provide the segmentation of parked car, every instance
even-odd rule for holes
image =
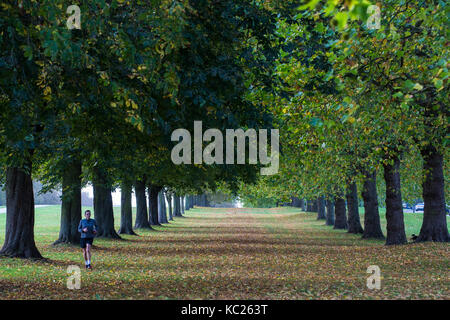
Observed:
[[[423,212],[424,210],[424,203],[419,203],[417,204],[416,204],[415,208],[415,212]]]
[[[404,202],[402,205],[403,209],[403,213],[411,213],[415,212],[413,210],[413,206],[408,203]]]
[[[411,205],[407,203],[404,202],[403,205],[403,209],[411,209],[412,210],[413,209]]]

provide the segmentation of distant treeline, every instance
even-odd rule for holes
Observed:
[[[38,181],[33,181],[33,185],[35,204],[38,205],[48,204],[53,205],[61,204],[61,194],[62,194],[60,190],[52,191],[41,193],[42,188],[42,184]]]
[[[34,181],[33,184],[34,195],[35,205],[42,205],[44,204],[49,205],[57,205],[61,204],[61,190],[52,191],[41,193],[42,188],[42,184],[38,181]],[[93,199],[90,197],[88,192],[82,192],[82,206],[93,206]],[[4,189],[4,186],[0,186],[0,206],[6,206],[6,193]]]

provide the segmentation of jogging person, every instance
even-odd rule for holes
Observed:
[[[83,251],[83,255],[85,262],[86,269],[92,269],[91,264],[91,248],[95,235],[97,232],[97,225],[95,220],[90,218],[91,216],[91,211],[86,209],[85,214],[86,218],[81,220],[78,227],[78,232],[81,232],[81,237],[80,244]]]

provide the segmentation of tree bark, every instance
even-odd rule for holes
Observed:
[[[159,226],[161,225],[159,221],[158,214],[158,195],[162,187],[157,186],[153,185],[148,186],[149,202],[149,224],[153,226],[154,225]]]
[[[327,199],[326,204],[326,225],[330,226],[334,226],[335,222],[334,201]]]
[[[192,199],[190,195],[189,195],[187,196],[186,197],[186,210],[190,210],[192,207]]]
[[[34,235],[34,219],[35,215],[34,208],[34,199],[31,172],[25,172],[23,169],[9,167],[6,173],[6,203],[7,205],[5,239],[3,247],[0,251],[0,255],[10,257],[15,257],[31,259],[43,259],[35,244]],[[31,160],[29,166],[31,171]]]
[[[342,194],[341,196],[339,196],[335,197],[335,218],[334,229],[347,229],[348,227],[346,212],[346,204]]]
[[[300,207],[302,211],[306,211],[305,204],[305,200],[303,199],[299,199],[299,209]]]
[[[319,208],[318,198],[317,200],[316,198],[313,202],[313,210],[314,212],[318,212]]]
[[[173,217],[172,204],[172,196],[168,191],[166,194],[166,198],[168,203],[169,217],[169,221],[173,221]]]
[[[307,212],[313,212],[313,201],[311,200],[307,200]]]
[[[395,157],[392,164],[384,164],[384,176],[386,187],[386,212],[387,230],[386,245],[406,244],[407,240],[405,232],[404,220],[402,202],[399,167],[400,167],[400,161],[398,157]]]
[[[184,210],[187,211],[190,209],[189,206],[189,196],[187,195],[183,198],[185,199]]]
[[[378,198],[376,184],[376,170],[370,173],[365,171],[365,178],[363,184],[363,189],[361,194],[364,201],[365,214],[364,215],[364,230],[362,238],[368,239],[366,238],[384,239],[384,236],[382,232],[381,227],[378,205]]]
[[[357,186],[355,181],[348,186],[346,197],[347,198],[348,218],[348,233],[352,233],[356,234],[363,233],[363,229],[360,222],[358,203]]]
[[[317,204],[318,208],[317,212],[318,212],[317,220],[325,220],[326,218],[326,214],[325,210],[326,208],[325,204],[325,200],[324,196],[320,196],[317,200]]]
[[[135,229],[152,229],[149,223],[147,208],[146,194],[145,189],[145,183],[141,181],[136,181],[135,185],[136,205],[137,206],[136,210],[136,214]]]
[[[184,215],[185,213],[185,205],[184,198],[185,200],[184,196],[180,196],[180,206],[181,214]]]
[[[132,186],[124,183],[121,187],[121,226],[119,230],[119,234],[124,234],[135,235],[137,234],[133,231],[132,224]]]
[[[190,206],[189,210],[190,209],[194,208],[194,199],[192,195],[190,195],[189,198],[189,208]]]
[[[315,200],[313,200],[312,203],[312,212],[318,212],[318,203],[317,199]]]
[[[443,162],[443,156],[433,145],[428,145],[427,147],[422,149],[421,152],[423,160],[423,171],[424,175],[423,188],[424,210],[422,227],[416,242],[432,241],[439,242],[449,242],[450,238],[447,226],[446,215],[446,207],[444,185]]]
[[[55,245],[60,243],[75,244],[79,244],[80,240],[80,234],[78,231],[78,226],[82,216],[81,189],[82,189],[81,184],[82,164],[80,160],[76,160],[68,164],[63,174],[62,181],[62,197],[61,214],[59,238],[54,243]]]
[[[304,200],[302,199],[297,198],[299,197],[292,197],[292,205],[293,207],[302,208],[303,211],[304,204]]]
[[[111,191],[111,187],[107,185],[106,180],[103,175],[99,170],[96,170],[96,174],[95,181],[93,181],[94,199],[94,216],[98,226],[98,230],[97,237],[109,238],[118,239],[122,239],[115,230],[114,221],[114,213],[113,208]]]
[[[166,224],[168,223],[166,211],[165,197],[163,191],[160,191],[158,195],[158,204],[159,222],[162,224]]]
[[[201,197],[202,206],[204,207],[208,207],[209,206],[207,196],[206,194],[202,194]]]
[[[175,217],[179,217],[183,216],[181,214],[180,201],[180,197],[176,195],[174,197],[174,215]]]

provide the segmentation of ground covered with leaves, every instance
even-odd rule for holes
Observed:
[[[294,208],[262,209],[219,209],[203,208],[191,209],[185,216],[152,231],[138,231],[139,236],[123,236],[124,240],[95,239],[93,254],[93,271],[85,271],[80,247],[50,244],[58,237],[59,207],[37,208],[36,221],[36,241],[39,249],[47,261],[28,261],[20,259],[0,258],[0,299],[7,299],[450,299],[449,244],[441,243],[412,244],[388,247],[378,240],[362,240],[360,236],[353,235],[324,226],[324,221],[316,221],[316,214],[302,212]],[[67,268],[71,265],[81,266],[81,290],[67,290]],[[368,276],[367,269],[371,264],[381,267],[381,290],[369,290],[366,285]],[[0,244],[4,239],[4,225],[5,213],[0,218]],[[120,209],[116,208],[117,224]]]

